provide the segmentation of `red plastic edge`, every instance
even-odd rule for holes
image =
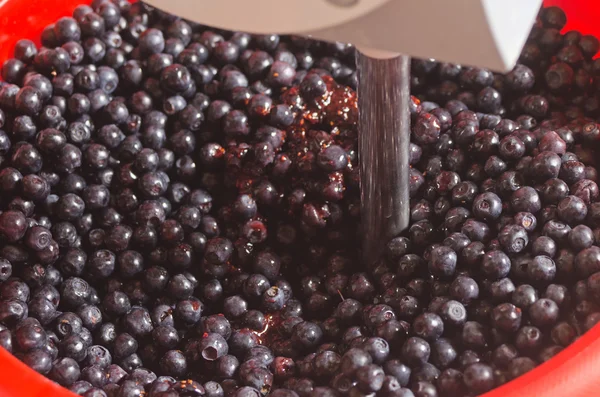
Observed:
[[[34,371],[9,353],[4,349],[0,347],[0,397],[77,397],[75,394]]]
[[[75,7],[80,4],[86,1],[70,0],[0,0],[0,59],[3,60],[12,56],[12,52],[15,42],[22,38],[27,38],[32,40],[39,45],[41,32],[45,26],[55,21],[61,17],[70,15]]]
[[[568,17],[566,26],[564,27],[563,32],[574,30],[578,31],[585,35],[593,35],[600,38],[600,23],[598,23],[598,18],[600,15],[600,1],[596,0],[544,0],[544,6],[558,6],[562,8]]]
[[[549,361],[539,366],[530,372],[482,396],[484,397],[588,397],[600,395],[600,325],[596,325],[571,345],[558,354]]]
[[[600,323],[548,362],[541,365],[527,374],[485,394],[481,397],[585,397],[600,395]],[[21,38],[28,38],[38,43],[43,27],[61,17],[69,15],[82,0],[56,0],[52,1],[38,0],[0,0],[0,60],[11,56],[14,43]],[[74,394],[32,370],[5,350],[0,347],[0,397],[76,397]],[[600,14],[600,2],[592,0],[544,0],[546,6],[556,5],[561,6],[569,17],[565,30],[578,30],[584,34],[590,34],[600,38],[600,23],[596,20]]]

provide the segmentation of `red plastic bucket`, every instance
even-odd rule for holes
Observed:
[[[600,323],[553,358],[525,375],[486,394],[482,397],[586,397],[600,395]],[[43,27],[63,16],[68,16],[82,0],[0,0],[0,62],[11,56],[14,43],[20,38],[29,38],[38,43]],[[0,397],[76,397],[72,393],[32,370],[5,350],[0,347]],[[600,13],[600,2],[592,0],[588,1],[576,0],[544,0],[545,6],[558,5],[566,12],[569,19],[564,31],[577,30],[584,34],[591,34],[600,38],[600,24],[596,21]]]

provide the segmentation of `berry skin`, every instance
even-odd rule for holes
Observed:
[[[443,277],[449,277],[453,275],[455,271],[457,262],[457,257],[456,253],[451,248],[444,246],[441,246],[434,248],[430,255],[429,263],[428,264],[429,270],[434,276]]]
[[[371,364],[372,360],[371,356],[367,353],[360,349],[356,348],[353,348],[349,350],[342,356],[340,364],[340,369],[343,374],[347,376],[352,376],[355,372],[368,365]]]
[[[416,337],[411,337],[403,344],[402,349],[402,356],[405,362],[412,367],[417,367],[426,363],[429,358],[431,351],[430,345],[424,340],[420,338]]]
[[[413,136],[417,143],[423,145],[427,144],[431,144],[437,142],[439,138],[441,129],[440,121],[432,114],[425,113],[418,116],[413,128]]]
[[[483,258],[482,266],[481,270],[487,278],[493,279],[497,279],[502,278],[507,276],[510,270],[511,266],[511,261],[509,257],[502,251],[497,250],[495,251],[491,251],[485,254]]]
[[[153,54],[162,52],[165,44],[163,35],[160,30],[151,28],[146,30],[140,37],[138,43],[139,48],[142,55],[147,56]]]
[[[552,258],[555,256],[557,249],[556,243],[550,237],[544,236],[540,236],[533,242],[532,247],[532,253],[537,256],[540,255],[544,255]]]
[[[186,372],[187,368],[187,363],[185,357],[182,352],[174,350],[169,350],[160,360],[159,365],[162,371],[169,376],[173,376],[180,377]]]
[[[531,358],[525,357],[517,357],[510,362],[509,367],[509,374],[511,378],[515,378],[524,374],[534,368],[537,364]]]
[[[528,310],[529,316],[533,324],[539,327],[544,327],[549,325],[553,325],[558,319],[559,311],[558,305],[553,301],[549,299],[543,298],[538,300],[531,305]]]
[[[477,196],[473,202],[473,214],[478,218],[485,221],[490,220],[497,219],[502,212],[502,203],[500,198],[495,194],[491,192],[487,192],[481,194]]]
[[[451,283],[449,292],[451,297],[464,305],[468,304],[479,296],[479,287],[476,281],[469,277],[463,276],[459,276]]]
[[[527,267],[527,273],[532,282],[549,282],[553,280],[556,274],[556,265],[552,259],[543,255],[534,257]]]
[[[346,167],[347,163],[347,156],[344,150],[340,146],[332,145],[320,151],[317,157],[317,164],[326,171],[330,172],[333,171],[339,171]]]
[[[307,98],[315,98],[320,97],[326,94],[327,90],[326,84],[322,78],[318,74],[314,73],[309,73],[302,81],[299,88],[302,95]]]
[[[357,372],[356,377],[358,382],[358,386],[362,391],[367,392],[375,392],[381,389],[383,385],[384,379],[384,372],[382,368],[374,364],[370,364],[363,368],[362,368]]]
[[[537,327],[533,326],[523,326],[517,333],[515,340],[515,345],[520,351],[529,352],[535,352],[539,350],[541,346],[543,336],[541,331]]]
[[[41,111],[43,105],[41,95],[39,91],[33,87],[25,86],[19,90],[15,97],[15,107],[18,112],[24,114],[32,116],[35,115]]]
[[[199,348],[201,352],[201,356],[206,360],[210,361],[214,361],[227,354],[228,350],[228,346],[226,340],[220,335],[215,333],[209,334],[204,335],[200,343]]]
[[[483,393],[490,390],[494,387],[494,378],[493,369],[487,365],[479,363],[475,363],[466,368],[464,372],[464,381],[467,388],[475,393]]]
[[[425,313],[421,315],[416,317],[413,323],[413,331],[417,336],[429,341],[434,341],[439,338],[442,334],[444,329],[443,321],[437,314],[431,313]]]
[[[27,230],[27,225],[25,217],[23,213],[19,211],[4,211],[0,216],[0,235],[10,242],[15,242],[21,239],[25,234]]]
[[[537,213],[541,208],[541,202],[538,194],[533,188],[529,187],[523,187],[514,192],[510,200],[511,206],[514,212],[529,212],[533,214]]]
[[[15,340],[17,345],[21,350],[26,351],[34,350],[42,347],[43,343],[44,343],[46,338],[46,334],[43,328],[38,324],[33,324],[29,325],[23,325],[18,328],[15,333]]]
[[[506,225],[500,232],[498,236],[499,241],[503,248],[505,252],[514,254],[523,251],[527,247],[528,243],[528,235],[526,231],[522,226],[516,225]]]
[[[457,301],[453,300],[449,300],[440,307],[438,312],[440,316],[446,325],[450,327],[459,327],[463,325],[466,321],[467,317],[467,312],[463,304]]]
[[[586,217],[588,210],[586,205],[584,201],[580,198],[576,196],[568,196],[560,201],[557,206],[557,214],[560,219],[567,223],[571,224],[580,222]]]
[[[518,330],[521,324],[521,309],[512,304],[508,303],[504,303],[497,306],[493,309],[491,317],[492,323],[495,327],[505,332],[514,332]]]
[[[52,380],[58,383],[63,386],[70,386],[79,378],[80,374],[80,370],[79,366],[75,360],[68,358],[62,358],[54,362],[50,371],[49,376]]]
[[[166,91],[174,93],[180,93],[184,92],[191,87],[192,81],[191,76],[189,70],[185,66],[177,64],[172,65],[168,66],[162,70],[160,78],[161,85]]]
[[[305,348],[309,348],[318,345],[323,335],[322,331],[319,326],[313,323],[309,322],[304,322],[295,326],[292,335],[292,341],[296,343]]]

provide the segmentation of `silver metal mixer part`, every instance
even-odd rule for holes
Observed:
[[[407,228],[409,223],[409,187],[410,167],[409,163],[410,123],[409,103],[410,99],[410,58],[404,55],[383,59],[372,58],[357,50],[359,130],[359,152],[361,195],[362,239],[363,259],[367,265],[379,260],[387,241]]]

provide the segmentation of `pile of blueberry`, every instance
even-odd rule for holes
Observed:
[[[360,261],[356,83],[353,46],[286,36],[234,33],[212,29],[168,15],[145,4],[118,0],[95,0],[43,30],[40,49],[27,39],[17,42],[13,58],[2,64],[0,91],[0,345],[35,370],[84,397],[361,397],[454,397],[479,395],[523,374],[550,359],[600,320],[600,196],[597,167],[600,133],[600,60],[591,60],[600,48],[599,40],[576,32],[559,33],[567,19],[559,8],[543,9],[517,66],[508,75],[429,60],[412,61],[411,225],[408,231],[388,242],[385,257],[367,265]]]

